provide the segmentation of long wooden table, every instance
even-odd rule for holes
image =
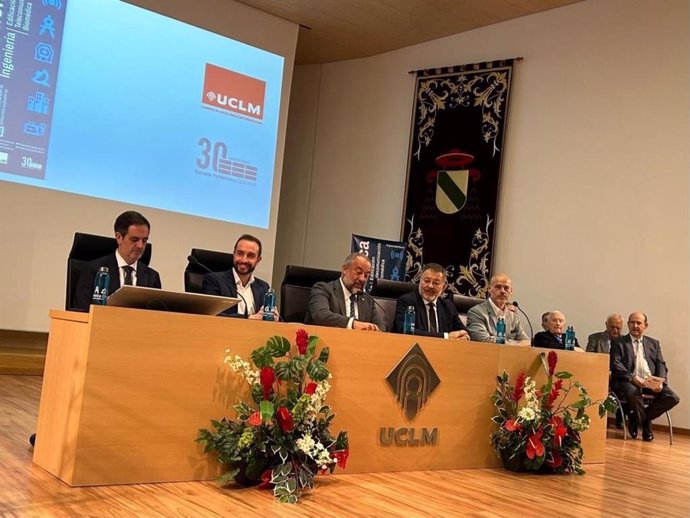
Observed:
[[[495,387],[496,375],[505,369],[513,380],[520,370],[536,377],[538,384],[545,378],[538,358],[543,349],[489,344],[271,322],[94,306],[88,314],[51,310],[51,324],[33,461],[71,486],[204,480],[218,476],[220,467],[194,442],[199,428],[210,428],[210,418],[235,417],[232,407],[240,397],[246,397],[246,383],[223,363],[226,348],[248,360],[251,351],[277,333],[294,342],[295,331],[301,327],[318,336],[330,349],[331,391],[327,399],[337,415],[330,429],[335,434],[343,428],[349,432],[351,453],[345,473],[498,467],[500,463],[488,440],[494,426],[490,419],[494,410],[489,398]],[[419,345],[441,382],[413,420],[407,418],[385,378],[415,344]],[[559,369],[571,370],[595,400],[607,395],[608,358],[604,354],[560,352]],[[592,409],[592,428],[582,435],[586,463],[604,462],[605,424]],[[424,431],[436,430],[436,444],[414,443]],[[399,443],[381,444],[381,428],[386,437],[391,428]]]

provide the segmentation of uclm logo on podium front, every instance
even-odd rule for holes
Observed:
[[[257,120],[263,120],[266,82],[228,69],[206,63],[202,99],[202,103],[212,107],[242,115]]]

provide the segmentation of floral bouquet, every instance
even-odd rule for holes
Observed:
[[[520,372],[514,386],[509,385],[509,375],[504,371],[497,379],[497,388],[491,398],[498,412],[492,419],[499,427],[491,435],[491,442],[507,468],[515,471],[534,470],[544,470],[565,474],[583,474],[582,461],[583,451],[579,434],[589,428],[590,418],[585,409],[597,404],[600,418],[610,411],[616,411],[616,401],[609,396],[604,401],[592,402],[585,388],[578,381],[572,381],[572,374],[565,371],[556,372],[557,354],[552,350],[544,363],[545,353],[540,355],[548,375],[546,383],[538,390],[534,380]],[[564,403],[573,389],[577,390],[577,397],[574,402]]]
[[[299,329],[296,334],[296,349],[282,336],[272,336],[265,345],[254,350],[250,355],[255,368],[238,356],[233,356],[226,350],[225,362],[235,372],[240,374],[251,387],[251,401],[241,401],[234,407],[238,418],[234,421],[225,418],[211,421],[215,431],[200,429],[197,442],[205,443],[205,452],[216,452],[219,461],[230,468],[218,481],[224,485],[234,480],[245,485],[260,483],[263,489],[272,489],[279,502],[296,503],[304,489],[313,488],[314,477],[319,473],[333,472],[336,466],[344,468],[349,454],[347,433],[342,431],[334,438],[329,431],[329,425],[335,416],[324,402],[330,387],[328,380],[331,376],[326,366],[330,350],[324,346],[316,356],[316,348],[319,338]]]

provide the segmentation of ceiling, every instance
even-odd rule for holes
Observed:
[[[531,14],[575,3],[583,0],[237,0],[242,3],[300,25],[296,54],[296,64],[314,64],[366,57],[374,55]]]

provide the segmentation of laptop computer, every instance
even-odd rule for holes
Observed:
[[[216,315],[239,303],[240,298],[227,297],[203,294],[182,292],[176,292],[153,288],[126,285],[121,287],[108,297],[107,305],[111,306],[154,310],[207,315]]]

